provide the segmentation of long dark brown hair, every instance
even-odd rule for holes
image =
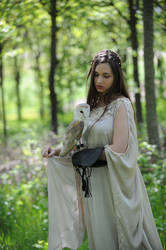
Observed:
[[[114,79],[113,83],[109,90],[103,95],[102,96],[102,100],[106,106],[112,102],[114,100],[120,96],[122,96],[126,97],[131,101],[129,94],[126,87],[124,78],[121,66],[121,60],[118,54],[110,50],[101,50],[94,56],[91,65],[87,78],[91,77],[90,80],[90,84],[88,92],[87,101],[87,102],[90,106],[91,110],[97,107],[98,103],[98,101],[101,97],[101,94],[96,90],[94,80],[95,70],[97,65],[103,63],[108,63],[110,66],[112,70]]]

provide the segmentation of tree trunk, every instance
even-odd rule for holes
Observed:
[[[15,74],[16,88],[17,104],[17,116],[19,121],[23,120],[22,119],[21,110],[21,105],[20,90],[20,71],[18,63],[18,59],[16,55],[14,58],[14,65],[15,71],[14,69]]]
[[[159,138],[158,125],[156,107],[155,87],[154,80],[154,64],[153,57],[154,59],[153,44],[153,0],[149,1],[150,0],[143,0],[143,12],[144,34],[144,63],[145,81],[145,85],[146,107],[146,116],[147,130],[149,142],[151,144],[156,144],[159,149],[160,145]]]
[[[40,114],[41,120],[44,120],[44,89],[43,84],[42,75],[40,67],[40,61],[39,63],[40,57],[40,51],[39,51],[35,53],[36,66],[35,68],[37,72],[36,71],[37,75],[37,81],[39,84],[39,89],[40,87],[39,94],[40,110]]]
[[[164,89],[164,83],[165,71],[163,65],[164,65],[164,61],[162,57],[160,55],[157,59],[157,68],[159,75],[159,92],[160,98],[161,96],[163,99],[164,95],[163,97]]]
[[[116,51],[120,54],[123,64],[122,65],[123,69],[122,67],[123,71],[123,72],[125,76],[125,80],[127,77],[127,50],[126,49],[119,51],[120,50]]]
[[[0,84],[1,92],[2,108],[2,115],[3,127],[3,131],[5,142],[6,144],[7,140],[7,126],[6,119],[5,104],[4,96],[3,81],[3,66],[2,53],[3,47],[1,43],[0,46]]]
[[[51,41],[51,52],[50,50],[51,56],[50,68],[49,81],[50,98],[51,106],[51,130],[57,133],[58,128],[57,113],[57,99],[56,94],[54,88],[54,79],[56,64],[57,63],[56,56],[56,33],[57,29],[56,24],[56,0],[50,0],[51,2]]]
[[[134,6],[133,0],[128,0],[129,7],[130,17],[129,23],[131,32],[131,41],[133,53],[132,52],[133,66],[133,70],[134,80],[136,84],[137,88],[137,90],[135,94],[136,112],[137,121],[139,124],[143,122],[142,112],[141,101],[140,83],[139,79],[138,68],[138,42],[136,25],[137,23],[136,13],[136,9],[138,5],[139,4],[137,0],[137,6],[135,4]]]

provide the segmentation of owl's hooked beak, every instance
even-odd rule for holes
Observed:
[[[80,113],[82,113],[84,117],[84,120],[86,118],[83,111],[81,109]]]

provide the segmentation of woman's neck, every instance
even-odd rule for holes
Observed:
[[[97,105],[97,107],[102,107],[106,105],[104,102],[98,102]]]
[[[105,106],[103,95],[99,95],[96,102],[97,106],[98,107]]]

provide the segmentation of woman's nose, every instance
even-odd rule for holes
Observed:
[[[97,83],[102,83],[102,76],[98,76],[97,81]]]

